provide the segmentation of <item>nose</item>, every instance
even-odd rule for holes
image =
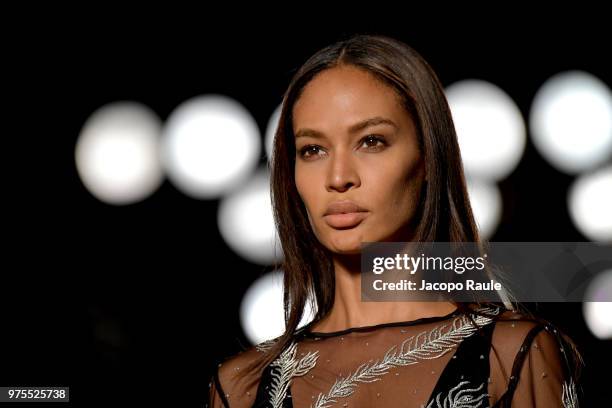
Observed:
[[[328,161],[329,165],[327,173],[326,188],[328,192],[336,191],[337,192],[343,192],[353,187],[358,187],[360,184],[360,179],[349,152],[344,152],[336,151]]]

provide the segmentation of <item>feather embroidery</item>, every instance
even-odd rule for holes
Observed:
[[[562,392],[562,400],[564,408],[578,408],[578,399],[577,395],[576,386],[571,378],[569,383],[565,382],[563,383]]]
[[[438,393],[435,399],[430,402],[427,406],[427,408],[476,408],[481,406],[485,401],[489,394],[485,393],[479,395],[477,394],[484,386],[484,382],[477,388],[461,388],[470,382],[468,381],[463,381],[449,391],[443,401],[440,400],[442,393]],[[437,404],[434,406],[434,402]]]
[[[305,375],[309,371],[315,366],[318,356],[318,351],[312,352],[308,352],[305,356],[300,359],[296,359],[297,347],[297,343],[293,342],[279,357],[271,363],[272,370],[271,375],[273,379],[269,393],[272,407],[277,408],[281,408],[290,384],[293,377]]]
[[[356,371],[345,378],[337,379],[326,395],[320,393],[314,406],[316,408],[326,408],[336,402],[338,398],[345,398],[352,394],[359,383],[369,383],[377,381],[393,367],[413,365],[424,359],[435,359],[447,353],[464,339],[478,330],[465,315],[454,319],[452,323],[439,326],[428,332],[422,332],[415,336],[410,337],[403,342],[398,350],[397,346],[391,347],[380,362],[376,361],[370,365],[364,364],[358,367]],[[473,315],[476,326],[481,327],[490,323],[494,318],[477,315]],[[499,308],[484,308],[480,310],[490,315],[499,314]]]

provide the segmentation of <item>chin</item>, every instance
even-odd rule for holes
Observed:
[[[331,249],[331,251],[339,255],[357,255],[361,254],[361,249],[360,247],[354,248],[341,248],[335,247]]]
[[[331,251],[339,254],[343,254],[347,255],[352,254],[361,254],[361,244],[364,239],[360,234],[349,233],[344,236],[339,235],[339,236],[330,237],[328,241],[329,245],[328,247]]]

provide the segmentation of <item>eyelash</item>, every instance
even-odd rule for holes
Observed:
[[[370,146],[374,151],[378,151],[384,147],[388,145],[384,137],[377,135],[368,135],[360,140],[360,146],[365,142],[371,140],[377,141],[382,143],[382,146]],[[318,148],[321,146],[311,144],[303,147],[299,150],[300,157],[306,159],[311,156],[305,156],[305,154],[309,149],[314,148]]]

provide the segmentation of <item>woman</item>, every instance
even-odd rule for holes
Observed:
[[[496,303],[473,304],[450,301],[430,302],[360,302],[360,243],[365,242],[480,242],[468,197],[454,126],[441,83],[426,62],[409,46],[384,36],[357,35],[320,50],[298,70],[285,93],[271,164],[273,208],[284,253],[286,332],[281,336],[245,351],[221,363],[209,386],[211,407],[294,407],[369,406],[400,407],[578,406],[574,368],[578,360],[570,341],[552,325]],[[317,311],[313,321],[298,329],[307,301]]]

